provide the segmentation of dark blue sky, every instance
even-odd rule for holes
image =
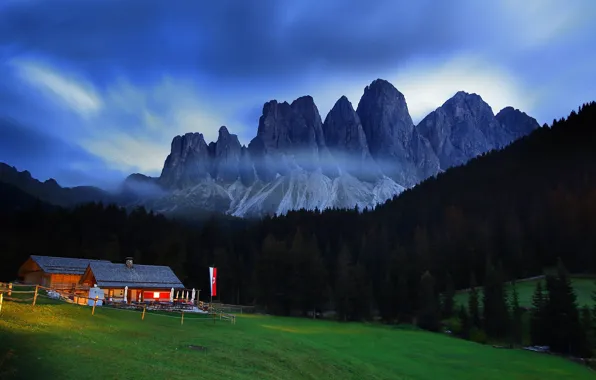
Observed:
[[[342,94],[356,106],[365,86],[378,77],[388,80],[404,93],[415,122],[460,90],[479,93],[496,111],[508,105],[524,110],[543,123],[564,116],[582,103],[596,99],[596,0],[452,0],[448,1],[354,0],[220,0],[216,1],[96,0],[3,0],[0,5],[0,159],[43,180],[52,177],[64,185],[94,184],[112,186],[133,171],[159,175],[172,138],[180,133],[200,131],[210,140],[216,137],[218,128],[224,124],[246,144],[255,134],[263,102],[273,99],[290,101],[304,94],[313,95],[323,117]]]

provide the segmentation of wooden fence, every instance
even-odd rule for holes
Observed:
[[[14,283],[0,283],[0,315],[2,311],[4,301],[20,302],[21,303],[31,302],[32,307],[34,308],[40,295],[65,302],[81,305],[87,305],[92,306],[91,315],[95,315],[96,307],[101,306],[113,309],[135,311],[139,311],[141,315],[141,320],[144,320],[148,311],[154,311],[170,314],[179,314],[180,323],[184,325],[184,314],[194,311],[194,305],[182,300],[173,302],[123,302],[125,297],[111,297],[109,302],[98,297],[92,298],[79,294],[71,292],[67,289],[57,289],[46,287],[39,285],[30,285]],[[228,321],[232,324],[236,324],[236,316],[230,313],[221,308],[216,308],[214,303],[210,305],[200,301],[199,304],[208,309],[205,310],[214,323],[217,319]]]

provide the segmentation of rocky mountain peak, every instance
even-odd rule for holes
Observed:
[[[226,126],[222,126],[219,128],[218,135],[218,140],[222,138],[225,138],[230,135],[230,134]]]
[[[416,128],[427,138],[439,158],[442,169],[463,164],[470,159],[488,151],[502,147],[510,143],[514,138],[501,124],[495,117],[491,108],[478,94],[470,94],[463,91],[459,91],[439,108],[432,112],[420,122]]]
[[[212,178],[226,182],[231,182],[237,179],[239,175],[239,166],[241,158],[242,147],[236,134],[230,134],[225,126],[222,126],[219,130],[219,134],[217,142],[215,143],[213,155],[213,163]]]
[[[174,137],[171,144],[171,151],[166,160],[159,180],[160,184],[166,187],[182,188],[205,178],[209,176],[210,166],[209,158],[210,158],[209,148],[202,133],[189,133]]]
[[[327,146],[334,151],[340,151],[361,156],[368,155],[369,151],[366,139],[359,116],[354,109],[350,101],[343,95],[335,104],[328,114],[323,125],[323,130]]]
[[[365,133],[364,133],[360,119],[347,97],[342,96],[335,104],[328,114],[323,125],[323,131],[326,143],[332,155],[337,158],[337,163],[340,168],[356,176],[361,178],[365,175],[378,175],[378,168],[371,155],[368,146]]]
[[[385,80],[377,79],[364,89],[364,93],[358,105],[357,109],[369,147],[372,156],[376,159],[390,159],[403,156],[405,146],[407,146],[412,138],[413,123],[407,107],[404,95],[397,90],[392,84]]]
[[[515,139],[516,139],[529,134],[540,126],[536,119],[519,110],[509,106],[502,109],[495,117],[506,131]]]

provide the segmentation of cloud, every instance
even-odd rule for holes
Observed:
[[[523,1],[511,0],[503,0],[496,3],[504,18],[511,27],[510,34],[515,37],[514,43],[521,49],[534,49],[548,45],[552,45],[566,39],[572,34],[581,30],[590,23],[593,23],[593,18],[596,14],[596,6],[593,1],[577,0],[570,0],[563,2],[556,0],[527,0]]]
[[[323,4],[315,0],[266,0],[247,2],[226,0],[210,2],[114,1],[96,0],[78,1],[52,0],[54,1],[13,3],[0,13],[0,44],[11,44],[17,52],[49,54],[66,61],[75,62],[96,76],[106,75],[115,68],[125,70],[131,75],[144,75],[160,71],[197,72],[214,83],[257,83],[265,79],[277,78],[296,83],[309,76],[333,72],[338,73],[375,72],[417,56],[443,54],[459,50],[495,51],[495,45],[500,45],[500,52],[539,41],[546,41],[562,30],[580,27],[570,21],[577,16],[578,5],[590,7],[589,1],[571,0],[572,6],[551,0],[522,2],[479,2],[475,0],[455,0],[450,2],[381,0],[327,1]]]
[[[50,101],[58,100],[83,118],[71,119],[68,124],[79,127],[69,129],[71,142],[79,145],[90,153],[102,158],[110,168],[122,171],[140,171],[154,175],[159,173],[169,152],[170,143],[174,136],[190,132],[202,132],[208,141],[216,141],[220,125],[227,125],[235,133],[244,134],[244,124],[227,115],[226,110],[231,104],[220,104],[209,99],[208,94],[202,94],[190,80],[176,79],[166,76],[146,84],[134,84],[122,77],[104,85],[103,91],[81,77],[76,80],[66,75],[59,68],[37,61],[29,60],[13,63],[20,75],[21,80],[31,84],[45,94]]]
[[[102,103],[90,84],[84,82],[71,77],[59,75],[49,68],[39,64],[30,62],[17,60],[10,63],[16,68],[20,77],[30,84],[44,91],[48,98],[59,101],[84,117],[90,116],[98,112],[102,108]]]

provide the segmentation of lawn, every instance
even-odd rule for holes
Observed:
[[[210,379],[476,379],[595,379],[596,375],[585,367],[560,358],[519,350],[496,349],[442,335],[385,326],[317,321],[302,319],[247,315],[238,316],[236,324],[186,315],[182,326],[179,318],[166,317],[148,313],[144,321],[138,312],[98,308],[93,317],[89,307],[66,304],[43,304],[35,306],[6,302],[0,318],[0,379],[187,379],[191,378]],[[206,346],[207,350],[201,351],[188,349],[189,345]]]
[[[573,285],[577,298],[577,302],[580,307],[587,305],[592,306],[594,303],[591,298],[594,291],[596,291],[596,285],[595,278],[581,277],[574,277],[572,280]],[[517,283],[516,286],[518,292],[520,304],[521,306],[530,307],[532,304],[532,298],[537,282],[542,281],[542,285],[544,286],[544,280],[530,280],[528,281],[522,281]],[[458,305],[462,304],[467,305],[469,294],[467,290],[456,292],[455,301]],[[511,286],[507,286],[506,288],[509,295],[511,295]],[[482,291],[480,287],[479,294],[481,301],[482,299]]]

